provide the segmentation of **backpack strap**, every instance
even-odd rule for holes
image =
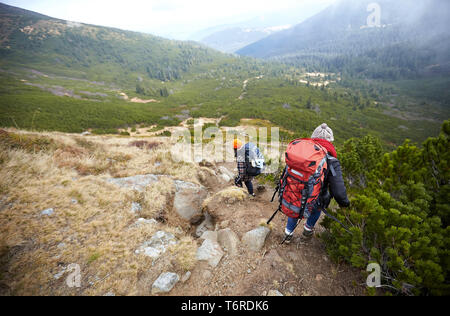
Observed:
[[[334,168],[332,163],[330,162],[334,161],[338,161],[336,160],[338,159],[328,154],[327,155],[327,164],[329,168],[330,173],[331,171],[332,176],[336,176],[336,172]]]

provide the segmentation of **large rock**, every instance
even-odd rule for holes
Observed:
[[[152,289],[152,294],[165,293],[167,293],[171,291],[176,284],[180,279],[178,275],[179,274],[168,272],[164,273],[162,273],[154,283],[153,282]]]
[[[238,249],[240,242],[239,238],[238,238],[237,234],[230,229],[226,228],[218,231],[218,241],[221,246],[232,256],[237,255],[238,253]]]
[[[207,195],[206,189],[202,186],[193,183],[176,180],[175,185],[176,191],[174,201],[174,209],[180,217],[192,223],[197,223],[201,219],[202,215],[202,204]]]
[[[147,174],[149,175],[139,175],[130,177],[122,178],[116,178],[108,179],[107,181],[116,185],[122,188],[130,189],[135,190],[139,192],[143,192],[147,186],[151,185],[159,180],[158,176],[151,174]]]
[[[159,257],[166,252],[168,247],[177,243],[176,239],[174,235],[170,233],[162,231],[158,231],[152,236],[150,240],[145,242],[136,250],[136,254],[143,254],[154,259]]]
[[[265,241],[271,230],[268,228],[264,226],[260,226],[260,227],[248,232],[243,236],[242,241],[246,247],[253,251],[257,252],[261,250],[264,245]]]
[[[216,268],[224,254],[219,244],[209,239],[205,239],[201,247],[198,248],[196,256],[197,260],[203,260],[208,262],[210,266],[215,267]]]

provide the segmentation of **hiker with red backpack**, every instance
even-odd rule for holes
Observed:
[[[244,182],[247,188],[248,192],[253,198],[257,195],[254,192],[253,185],[252,181],[254,177],[262,173],[265,165],[264,161],[264,157],[261,153],[259,149],[256,145],[252,143],[248,143],[244,146],[241,141],[236,138],[233,143],[233,146],[237,163],[238,175],[235,179],[235,185],[239,187],[243,187],[242,183]]]
[[[277,211],[268,222],[269,223],[280,210],[289,217],[285,232],[285,238],[283,242],[290,243],[295,229],[302,218],[306,219],[302,236],[307,239],[311,238],[314,233],[314,228],[322,212],[339,222],[336,218],[329,215],[326,211],[333,197],[341,207],[347,207],[351,204],[348,199],[341,168],[333,143],[334,139],[333,132],[325,122],[314,131],[310,139],[297,139],[289,144],[285,154],[286,166],[274,196],[278,191],[280,205]]]

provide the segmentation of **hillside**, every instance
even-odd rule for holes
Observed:
[[[319,66],[341,71],[353,70],[354,73],[360,73],[364,71],[350,68],[373,66],[380,68],[391,68],[390,71],[403,71],[403,76],[425,71],[427,67],[434,66],[434,71],[448,72],[450,59],[448,53],[449,49],[448,40],[450,34],[448,25],[450,8],[448,1],[438,0],[414,1],[403,0],[399,1],[378,1],[381,19],[379,27],[368,27],[367,20],[373,9],[368,11],[368,5],[374,1],[362,0],[341,0],[318,14],[290,29],[276,33],[260,41],[241,49],[237,53],[241,55],[265,58],[281,58],[303,65]],[[370,75],[373,75],[373,69],[370,69]]]
[[[267,202],[273,192],[270,186],[255,199],[249,197],[242,189],[234,188],[230,178],[235,172],[235,163],[177,163],[170,149],[174,143],[167,138],[155,138],[151,139],[96,136],[83,137],[60,133],[33,133],[9,130],[0,132],[0,295],[114,295],[118,296],[141,295],[156,295],[151,286],[163,272],[177,273],[179,280],[171,292],[158,295],[203,296],[214,295],[263,296],[276,294],[289,295],[364,295],[364,288],[358,285],[362,280],[357,270],[331,262],[318,238],[312,244],[280,245],[284,230],[284,219],[281,215],[274,222],[270,233],[256,250],[244,242],[244,234],[259,227],[274,212],[274,206]],[[78,264],[81,275],[80,287],[68,287],[66,281],[74,271],[71,264]],[[196,207],[195,218],[186,218],[182,208]],[[206,259],[200,259],[205,245],[213,245]],[[297,246],[298,252],[290,251]]]
[[[195,43],[172,41],[150,35],[110,28],[65,21],[52,18],[22,9],[0,4],[0,25],[1,29],[0,42],[0,67],[19,65],[26,65],[31,68],[38,68],[42,71],[49,70],[53,73],[98,81],[107,81],[121,84],[152,79],[163,81],[179,79],[185,74],[205,64],[230,59],[225,55]]]
[[[294,135],[303,135],[324,121],[332,122],[341,143],[352,136],[377,135],[390,147],[401,144],[406,137],[420,143],[438,131],[444,118],[448,116],[448,109],[442,107],[442,99],[434,91],[444,91],[445,81],[418,86],[433,97],[425,99],[423,94],[411,95],[411,83],[405,82],[399,87],[377,82],[350,82],[336,72],[310,73],[307,69],[272,61],[268,62],[250,58],[234,57],[191,43],[166,40],[149,35],[96,26],[75,24],[43,16],[29,11],[1,5],[2,35],[0,69],[0,126],[40,130],[79,133],[87,130],[99,134],[117,134],[130,129],[173,126],[188,118],[208,117],[221,118],[224,125],[237,126],[242,119],[267,120]],[[390,132],[393,127],[397,133]]]
[[[291,245],[281,244],[287,217],[279,214],[269,227],[264,224],[276,208],[276,203],[269,203],[276,173],[258,177],[257,198],[250,197],[244,190],[234,187],[232,178],[237,171],[234,161],[215,162],[210,154],[201,163],[179,162],[179,152],[172,147],[177,142],[164,137],[143,138],[139,137],[83,136],[60,133],[34,133],[10,129],[0,131],[0,295],[164,295],[197,296],[219,295],[250,296],[283,295],[287,296],[392,294],[403,295],[423,294],[448,295],[448,248],[450,244],[448,202],[449,124],[447,120],[438,138],[429,138],[420,148],[407,142],[389,154],[383,151],[380,141],[373,137],[353,138],[338,148],[352,205],[349,209],[340,209],[332,203],[330,210],[351,228],[352,236],[329,219],[320,220],[315,237],[308,242],[297,235]],[[366,265],[374,260],[382,265],[382,287],[376,290],[364,287]],[[161,288],[156,280],[169,272],[170,288]],[[410,167],[419,161],[422,166],[410,173]],[[79,271],[79,287],[72,276]],[[269,144],[259,143],[263,150]]]
[[[202,39],[201,42],[208,46],[223,52],[233,53],[246,46],[250,44],[258,41],[280,30],[289,26],[279,26],[281,27],[265,28],[243,28],[239,27],[229,28],[214,33]]]

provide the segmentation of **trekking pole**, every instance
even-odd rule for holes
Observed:
[[[277,213],[281,211],[281,210],[280,206],[277,210],[268,221],[267,224],[268,225],[270,224],[273,219],[274,219],[277,214]]]
[[[327,216],[341,225],[341,227],[351,235],[353,235],[353,234],[346,225],[345,225],[339,220],[335,217],[328,213],[326,209],[323,210],[323,211],[325,214]]]
[[[276,188],[276,189],[272,197],[271,202],[273,202],[275,198],[276,195],[280,189],[280,185],[279,184]]]

